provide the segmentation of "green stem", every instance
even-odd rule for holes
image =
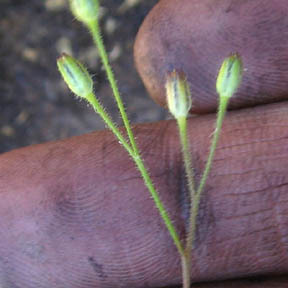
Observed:
[[[182,151],[185,169],[188,185],[190,200],[190,204],[194,198],[195,200],[196,193],[195,189],[194,176],[192,165],[191,156],[189,150],[189,146],[187,134],[187,118],[185,117],[181,117],[177,119],[177,123],[178,125]],[[192,238],[193,234],[189,233],[189,229],[187,235],[186,239],[185,252],[188,258],[190,258],[192,243],[193,239]],[[192,214],[193,208],[193,207],[191,203],[190,211],[190,215]]]
[[[169,232],[181,256],[184,254],[184,249],[180,239],[172,222],[161,200],[157,191],[154,186],[150,176],[147,170],[144,165],[143,161],[138,152],[138,148],[135,152],[133,149],[127,142],[119,130],[105,111],[103,107],[99,102],[93,93],[87,96],[87,99],[97,113],[102,117],[104,121],[107,125],[112,131],[129,154],[131,156],[140,172],[145,184],[149,191]]]
[[[191,283],[190,270],[191,266],[190,255],[187,255],[185,252],[185,254],[181,256],[182,272],[182,279],[183,283],[182,287],[185,288],[190,288]]]
[[[189,233],[190,243],[190,248],[186,248],[191,250],[195,239],[197,218],[199,207],[200,202],[202,193],[207,180],[207,178],[211,169],[212,163],[215,153],[220,134],[221,129],[224,118],[229,100],[229,98],[224,97],[220,97],[220,101],[217,116],[216,127],[211,144],[209,153],[208,157],[203,174],[198,187],[195,198],[193,200],[192,211],[190,215],[190,226]]]
[[[190,200],[194,197],[195,193],[194,175],[192,165],[191,156],[189,150],[189,144],[187,134],[187,118],[185,117],[181,117],[177,119],[177,123],[178,125],[182,152],[185,169],[186,175],[188,181],[188,185],[190,196]]]
[[[207,180],[208,175],[211,169],[212,163],[216,149],[217,144],[219,139],[221,129],[224,118],[227,108],[229,100],[229,98],[225,97],[220,97],[219,109],[218,109],[216,125],[216,129],[215,129],[211,145],[209,154],[205,168],[203,175],[196,193],[198,198],[200,198],[202,192],[204,187]]]
[[[149,175],[147,170],[144,165],[142,160],[139,157],[135,159],[134,160],[142,176],[147,187],[148,188],[157,208],[158,208],[160,214],[172,238],[177,248],[180,255],[184,255],[184,249],[180,239],[172,222],[165,208],[164,207],[162,202],[159,197],[158,193],[155,188]]]
[[[112,121],[107,120],[107,116],[109,117],[95,97],[91,104],[92,104],[94,108],[101,116],[108,126],[114,133],[133,159],[142,176],[147,187],[171,236],[181,256],[184,254],[184,249],[177,232],[163,204],[160,199],[159,195],[153,184],[148,172],[144,165],[143,160],[142,160],[127,116],[119,91],[112,69],[109,63],[108,56],[106,52],[104,44],[102,40],[98,20],[96,20],[91,22],[87,25],[92,35],[94,41],[98,49],[100,57],[107,75],[114,96],[120,112],[130,143],[129,145]],[[105,116],[106,120],[102,117]]]
[[[103,120],[118,139],[119,141],[127,151],[133,159],[134,155],[134,152],[132,148],[121,133],[120,131],[114,123],[103,107],[97,99],[94,94],[95,93],[90,93],[86,98],[88,101],[92,106],[96,113],[98,113]]]
[[[121,98],[116,80],[110,64],[109,63],[108,56],[102,39],[98,20],[94,20],[96,21],[93,21],[87,25],[92,35],[94,41],[98,49],[99,54],[102,62],[104,66],[107,76],[108,79],[119,110],[131,145],[133,150],[139,152],[137,148],[134,136],[124,107],[123,102]]]

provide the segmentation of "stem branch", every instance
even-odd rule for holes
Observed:
[[[224,118],[227,108],[229,99],[225,97],[220,97],[219,109],[217,115],[216,128],[214,132],[213,137],[211,144],[209,153],[203,174],[198,188],[192,204],[192,210],[190,214],[190,222],[189,233],[188,237],[189,241],[188,245],[186,247],[187,253],[192,250],[196,234],[196,227],[197,219],[201,197],[203,190],[207,180],[207,178],[211,169],[213,159],[215,154],[216,148],[219,138]]]
[[[122,119],[131,145],[133,150],[138,152],[137,154],[139,154],[133,134],[124,106],[123,102],[121,98],[117,83],[112,69],[108,59],[109,59],[102,39],[99,24],[98,19],[94,21],[93,21],[88,24],[88,28],[90,31],[92,35],[94,41],[98,49],[100,57],[106,72],[108,80],[112,89],[113,94],[115,98],[120,114]]]
[[[103,107],[99,102],[93,93],[87,96],[87,99],[94,109],[102,118],[107,125],[112,131],[118,139],[123,146],[127,151],[134,161],[137,167],[140,172],[145,184],[148,189],[163,220],[175,244],[180,255],[184,255],[184,249],[178,234],[161,200],[157,191],[154,186],[150,176],[138,152],[137,155],[138,148],[135,152],[133,149],[125,139],[119,130],[105,111]]]

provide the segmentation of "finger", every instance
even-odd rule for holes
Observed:
[[[237,288],[286,288],[288,284],[288,279],[285,275],[281,277],[269,278],[268,279],[264,278],[258,278],[234,280],[208,283],[195,284],[191,287],[196,288],[232,288],[230,287]]]
[[[109,132],[102,131],[57,142],[29,147],[4,154],[0,158],[0,234],[0,285],[7,287],[95,288],[100,287],[160,287],[181,284],[180,260],[175,247],[134,164],[123,149]],[[202,198],[192,259],[191,277],[194,282],[219,280],[258,275],[282,274],[288,272],[287,239],[288,112],[288,106],[276,104],[230,113],[226,118],[216,158]],[[185,179],[175,121],[167,121],[154,124],[140,125],[134,128],[143,157],[166,208],[183,239],[187,223],[188,208]],[[204,167],[214,123],[213,115],[190,118],[189,123],[193,161],[198,182]]]
[[[165,92],[164,85],[167,72],[175,69],[185,71],[190,85],[193,102],[192,112],[199,113],[213,112],[217,109],[218,97],[215,87],[216,78],[222,61],[232,53],[238,52],[243,59],[244,69],[243,80],[240,88],[236,95],[231,99],[230,108],[237,108],[246,107],[288,99],[288,43],[287,30],[288,20],[286,16],[288,12],[287,0],[264,0],[244,1],[224,0],[220,1],[208,0],[162,0],[154,8],[146,18],[139,31],[135,42],[134,55],[137,69],[151,97],[161,105],[166,106]]]

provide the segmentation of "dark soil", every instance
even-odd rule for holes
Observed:
[[[75,99],[62,81],[56,67],[56,58],[64,51],[72,54],[86,64],[94,76],[96,93],[113,117],[117,123],[121,123],[104,73],[89,34],[84,27],[73,18],[68,9],[67,4],[68,0],[48,0],[44,1],[34,0],[0,0],[0,130],[0,153],[22,146],[69,137],[104,128],[103,123],[86,104]],[[135,123],[160,120],[166,117],[167,113],[152,101],[148,96],[134,68],[132,51],[135,36],[144,17],[155,4],[155,0],[104,0],[101,12],[101,21],[104,40],[112,62],[119,85],[131,122]]]

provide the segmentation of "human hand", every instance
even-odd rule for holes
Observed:
[[[0,214],[1,218],[0,229],[1,285],[5,287],[141,287],[155,287],[176,285],[181,282],[180,262],[176,249],[132,161],[108,131],[102,131],[61,141],[28,147],[3,154],[0,158],[1,192]],[[229,279],[259,275],[278,275],[287,273],[287,216],[287,159],[288,107],[285,102],[228,113],[210,176],[202,200],[195,248],[192,254],[192,267],[191,276],[193,281],[207,281]],[[135,130],[140,148],[153,180],[179,232],[183,237],[188,204],[185,200],[185,182],[177,133],[174,121],[137,125]],[[210,136],[213,132],[214,114],[189,119],[189,126],[196,177],[200,175],[206,159]],[[286,278],[279,285],[274,287],[286,287]],[[253,282],[251,287],[259,287]]]
[[[2,220],[0,224],[0,284],[5,287],[121,287],[155,287],[177,285],[181,282],[180,260],[173,243],[134,165],[109,131],[103,131],[62,141],[29,147],[4,154],[0,157],[1,193],[0,215]],[[286,205],[287,143],[287,105],[283,103],[238,111],[230,112],[226,118],[213,167],[202,199],[195,248],[192,255],[192,268],[191,275],[193,281],[210,281],[256,276],[275,276],[287,273]],[[154,182],[180,234],[184,237],[184,229],[187,218],[188,204],[185,198],[185,179],[178,140],[177,130],[173,120],[136,126],[137,140]],[[208,115],[190,119],[191,149],[197,178],[201,176],[214,126],[214,115]],[[238,287],[287,287],[288,280],[283,277],[264,280],[259,283],[247,280],[217,284],[202,284],[197,287],[232,287]]]

